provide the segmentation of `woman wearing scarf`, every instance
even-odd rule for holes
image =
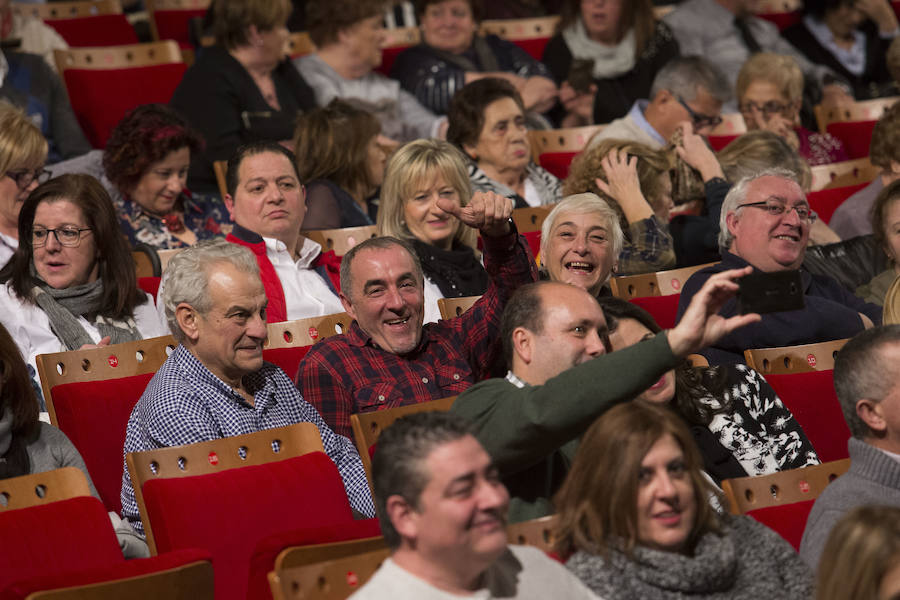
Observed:
[[[679,47],[670,29],[663,23],[655,19],[651,0],[568,0],[563,4],[558,32],[547,44],[542,59],[560,85],[559,99],[565,113],[558,116],[563,127],[608,123],[625,115],[637,100],[649,98],[652,82],[658,72],[671,58],[679,56]]]
[[[35,368],[35,355],[119,343],[167,334],[150,297],[137,288],[135,270],[130,251],[119,229],[116,213],[108,193],[96,179],[87,175],[68,174],[52,179],[36,188],[23,203],[19,219],[19,247],[0,275],[0,320],[12,336],[30,367]]]
[[[457,218],[446,213],[437,206],[438,199],[443,198],[463,205],[467,204],[472,194],[465,159],[457,149],[447,142],[436,140],[418,140],[401,147],[390,159],[383,184],[377,223],[379,234],[392,236],[409,242],[419,258],[425,278],[425,323],[440,320],[437,299],[481,295],[487,290],[488,276],[479,259],[476,249],[477,232],[461,223]]]
[[[545,65],[531,57],[527,52],[513,43],[492,35],[482,36],[477,33],[482,12],[479,0],[426,0],[416,3],[417,15],[422,33],[422,43],[403,51],[392,65],[391,77],[400,81],[402,87],[416,96],[419,102],[437,114],[447,114],[453,94],[468,83],[484,77],[502,78],[512,83],[523,98],[526,111],[542,113],[552,108],[556,100],[557,90],[551,74]]]

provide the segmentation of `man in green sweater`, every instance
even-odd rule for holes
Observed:
[[[760,319],[758,314],[739,315],[726,319],[716,313],[738,291],[736,280],[752,271],[748,268],[725,271],[710,278],[697,294],[676,327],[624,350],[609,354],[608,325],[595,298],[580,288],[557,282],[539,282],[519,288],[506,307],[501,324],[504,356],[510,369],[506,377],[483,381],[460,395],[451,410],[473,421],[480,441],[493,458],[511,495],[509,519],[513,523],[553,513],[550,501],[568,471],[580,436],[604,411],[618,403],[634,398],[687,356],[736,329]]]

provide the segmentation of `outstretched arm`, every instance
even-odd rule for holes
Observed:
[[[736,295],[738,288],[737,280],[753,271],[751,266],[740,269],[732,269],[712,275],[694,296],[675,328],[667,332],[668,340],[673,353],[678,356],[684,356],[712,345],[722,337],[743,326],[760,321],[761,315],[754,313],[726,318],[718,314],[725,303]]]

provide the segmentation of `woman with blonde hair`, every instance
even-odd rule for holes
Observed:
[[[563,183],[563,195],[592,192],[607,201],[618,214],[621,228],[624,233],[624,243],[618,257],[617,273],[626,275],[663,270],[675,266],[675,256],[672,237],[668,231],[669,214],[673,205],[669,173],[672,163],[671,158],[667,153],[636,142],[612,139],[606,139],[578,155],[572,163],[569,176]]]
[[[379,235],[391,236],[408,241],[412,246],[421,262],[425,278],[425,322],[433,322],[441,318],[436,304],[439,298],[481,295],[487,290],[488,275],[481,263],[476,248],[477,232],[461,223],[458,218],[440,209],[441,201],[466,206],[472,195],[465,157],[450,143],[433,139],[424,139],[408,143],[395,152],[388,163],[381,194],[377,223]]]
[[[378,206],[372,200],[383,181],[387,151],[379,142],[381,124],[374,115],[345,101],[334,99],[327,106],[316,109],[300,117],[294,136],[294,150],[301,181],[306,182],[307,194],[306,200],[307,210],[303,223],[303,229],[327,229],[373,225]]]
[[[804,83],[803,74],[796,60],[790,56],[761,52],[754,55],[743,64],[736,83],[736,93],[741,113],[749,130],[766,129],[780,136],[812,166],[848,160],[847,154],[841,142],[829,134],[822,134],[805,129],[800,123],[799,119]]]
[[[721,496],[701,473],[702,460],[684,421],[669,408],[639,400],[616,405],[597,420],[581,440],[571,470],[554,500],[558,515],[557,551],[568,558],[567,567],[598,595],[608,600],[652,598],[665,600],[689,597],[706,599],[805,598],[811,594],[811,573],[790,545],[775,532],[748,517],[717,513],[710,500]]]
[[[854,600],[858,599],[891,600],[900,596],[900,507],[890,506],[861,506],[849,511],[834,527],[830,533],[817,569],[816,600]]]
[[[21,109],[0,100],[0,183],[0,268],[8,262],[18,247],[18,225],[19,213],[26,198],[39,184],[48,179],[50,174],[44,167],[48,152],[48,144],[39,130]]]

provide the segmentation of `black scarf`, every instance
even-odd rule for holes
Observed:
[[[461,54],[457,54],[425,45],[433,54],[442,60],[467,72],[495,72],[501,70],[496,57],[487,42],[483,37],[476,35],[469,49]]]
[[[449,298],[480,295],[486,292],[488,284],[488,275],[471,248],[455,240],[452,249],[444,250],[432,245],[416,240],[412,240],[412,244],[421,261],[424,274],[438,286],[444,297]]]

